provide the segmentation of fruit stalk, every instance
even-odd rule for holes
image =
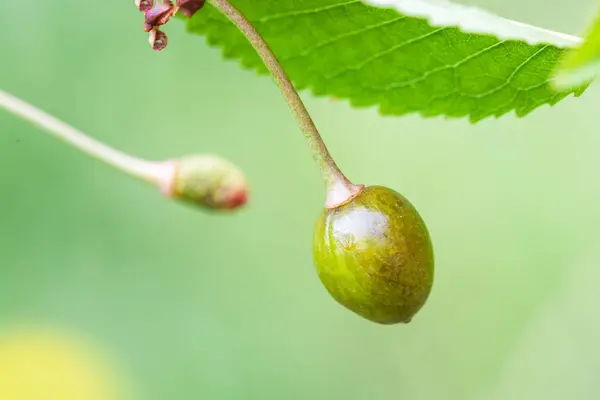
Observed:
[[[247,202],[248,189],[244,174],[234,165],[220,157],[209,155],[193,155],[161,162],[149,161],[126,154],[92,138],[62,121],[24,101],[1,90],[0,91],[0,107],[25,120],[36,125],[52,136],[71,145],[82,152],[134,177],[155,185],[166,196],[209,209],[218,210],[231,210],[239,208]]]
[[[62,121],[24,101],[10,94],[0,90],[0,107],[27,121],[36,125],[52,136],[69,144],[83,152],[134,177],[157,185],[162,178],[156,163],[134,157],[110,147],[90,137]]]
[[[207,2],[227,17],[245,36],[261,58],[281,91],[307,142],[311,152],[320,170],[327,188],[327,206],[332,207],[345,202],[352,198],[363,189],[363,185],[353,185],[341,171],[332,157],[304,104],[292,83],[269,46],[252,24],[240,11],[227,0],[207,0]]]

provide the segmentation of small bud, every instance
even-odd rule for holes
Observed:
[[[149,42],[152,47],[154,51],[160,51],[167,47],[168,41],[167,35],[163,32],[157,28],[155,28],[150,31],[149,36]]]
[[[221,157],[210,155],[193,155],[171,161],[174,172],[168,185],[163,188],[165,193],[174,198],[215,210],[232,210],[240,207],[248,202],[248,186],[244,174],[234,165]]]
[[[190,18],[199,10],[204,6],[206,0],[177,0],[176,4],[179,8],[182,14],[187,17]]]
[[[149,11],[153,8],[154,4],[154,0],[135,0],[135,3],[139,10],[139,11],[144,12],[144,13]]]
[[[164,4],[157,6],[146,12],[145,16],[144,31],[149,32],[153,29],[159,26],[166,24],[175,13],[176,9],[171,2],[165,2]]]

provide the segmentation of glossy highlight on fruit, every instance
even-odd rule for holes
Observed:
[[[408,323],[424,304],[432,288],[434,272],[434,259],[432,245],[426,225],[416,210],[408,200],[393,190],[380,186],[371,186],[366,188],[348,202],[333,208],[326,208],[318,218],[315,228],[313,245],[314,259],[319,278],[329,292],[339,303],[368,320],[383,324]]]

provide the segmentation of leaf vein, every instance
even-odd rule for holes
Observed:
[[[305,15],[309,15],[338,8],[360,3],[360,0],[350,0],[339,3],[331,4],[326,6],[310,9],[306,9],[298,10],[276,14],[268,15],[255,20],[254,22],[262,23],[271,22],[276,20],[294,17]]]
[[[437,68],[427,71],[418,77],[413,79],[409,81],[401,82],[394,82],[384,86],[375,88],[379,91],[386,91],[391,89],[402,88],[416,84],[421,82],[425,80],[430,76],[436,73],[451,69],[455,69],[469,61],[474,59],[479,56],[480,56],[504,43],[506,41],[500,41],[496,43],[472,54],[466,57],[454,64],[445,65]]]
[[[443,31],[449,28],[447,27],[442,27],[433,30],[424,34],[410,39],[401,43],[395,45],[386,50],[380,52],[375,54],[359,64],[341,69],[333,73],[326,76],[329,80],[337,78],[339,76],[354,70],[359,71],[367,65],[383,57],[401,49],[406,46],[413,44],[430,37]]]
[[[382,28],[385,26],[401,21],[407,18],[405,15],[401,17],[395,18],[384,22],[372,25],[367,26],[361,29],[353,31],[340,35],[328,40],[323,41],[312,47],[307,48],[296,54],[286,57],[280,59],[281,62],[288,62],[295,59],[298,59],[307,57],[324,47],[334,44],[342,40],[346,39],[374,30]]]
[[[473,97],[480,99],[495,93],[509,85],[510,85],[513,80],[523,67],[530,63],[532,60],[544,51],[549,47],[549,45],[545,45],[525,60],[518,66],[514,69],[505,82],[490,90],[474,96]],[[544,83],[549,81],[547,79]],[[523,89],[517,88],[519,90]]]

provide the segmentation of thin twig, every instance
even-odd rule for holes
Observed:
[[[51,135],[71,145],[89,155],[133,176],[149,182],[155,184],[159,183],[160,178],[157,174],[157,164],[152,162],[134,157],[119,151],[91,138],[82,132],[70,126],[64,122],[33,106],[1,90],[0,91],[0,107],[29,122],[41,128]]]

